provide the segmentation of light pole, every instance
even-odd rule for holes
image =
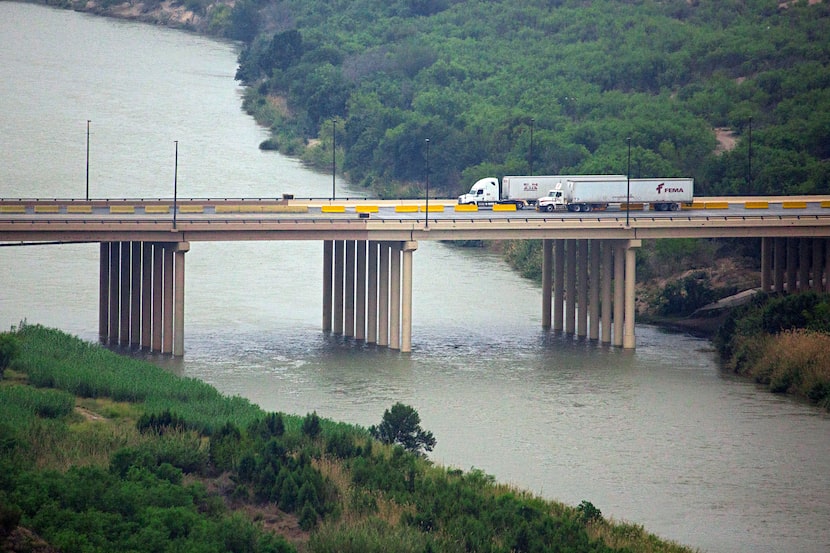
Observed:
[[[85,198],[87,202],[89,199],[89,171],[90,137],[90,125],[91,121],[87,119],[86,147],[86,193]]]
[[[626,213],[626,226],[629,226],[630,199],[630,171],[631,149],[631,139],[629,136],[627,139],[628,152],[627,175],[627,190]]]
[[[752,118],[750,115],[749,120],[748,143],[748,170],[747,177],[748,193],[752,194]]]
[[[426,188],[425,221],[425,228],[429,227],[428,226],[429,210],[429,148],[430,142],[429,138],[425,139],[426,147]]]
[[[531,118],[530,123],[530,157],[529,162],[530,176],[533,176],[533,138],[534,124],[534,120],[535,119]]]
[[[176,230],[177,204],[177,175],[178,153],[178,140],[174,141],[175,147],[174,170],[174,184],[173,207],[173,229]]]
[[[336,199],[335,198],[335,186],[336,164],[336,125],[337,121],[335,117],[332,120],[332,200]]]

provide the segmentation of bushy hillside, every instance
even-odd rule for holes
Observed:
[[[251,87],[246,107],[275,131],[270,146],[296,155],[313,143],[305,158],[330,168],[332,133],[335,129],[339,166],[353,181],[389,194],[420,190],[429,165],[431,185],[453,195],[483,175],[603,172],[626,173],[628,165],[626,138],[630,137],[632,176],[694,176],[700,194],[830,192],[830,38],[830,5],[825,2],[753,0],[696,1],[532,0],[525,2],[466,0],[246,1],[235,2],[223,29],[230,36],[246,41],[237,77]],[[716,135],[737,137],[735,148],[723,153]],[[425,139],[430,141],[429,163]]]

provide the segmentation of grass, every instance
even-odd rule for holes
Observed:
[[[752,360],[747,360],[744,364],[743,374],[750,376],[760,383],[767,385],[772,392],[792,394],[802,398],[814,401],[822,407],[830,409],[830,335],[813,331],[800,329],[787,331],[771,337],[758,338],[752,341],[751,349],[755,352]]]

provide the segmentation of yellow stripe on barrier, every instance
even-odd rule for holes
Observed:
[[[169,213],[170,209],[169,206],[163,205],[149,205],[144,207],[145,213],[160,214],[164,214]]]
[[[240,212],[240,207],[242,206],[236,205],[218,205],[214,208],[216,213],[236,213]]]
[[[729,209],[729,202],[725,201],[712,201],[710,202],[705,202],[704,208],[708,210],[711,209]]]
[[[37,205],[33,207],[35,213],[59,213],[60,209],[59,205]]]
[[[501,212],[516,211],[517,209],[516,204],[494,204],[492,208],[494,212],[497,211]]]
[[[67,208],[67,213],[84,214],[91,214],[93,210],[92,205],[68,205]]]
[[[345,213],[345,205],[322,205],[321,208],[322,213]]]
[[[0,205],[0,213],[26,213],[26,207],[22,205]]]
[[[782,204],[782,208],[787,209],[806,209],[807,205],[807,201],[783,201]]]
[[[453,209],[457,212],[477,212],[479,207],[475,204],[456,204]]]
[[[379,206],[375,205],[357,205],[354,210],[358,213],[377,213],[379,210]]]
[[[692,210],[702,209],[706,208],[704,202],[694,201],[690,204],[683,204],[680,209],[687,210]]]
[[[634,203],[628,204],[622,203],[620,206],[621,210],[625,210],[628,209],[629,211],[634,210],[643,210],[644,208],[645,207],[643,203]]]
[[[199,213],[204,213],[204,206],[200,205],[184,205],[179,208],[180,213],[186,213],[190,214]]]
[[[745,209],[766,209],[770,206],[768,201],[746,201],[744,205]]]
[[[444,212],[444,205],[442,204],[433,204],[428,206],[428,210],[430,213],[435,212]],[[427,210],[427,206],[426,205],[422,205],[420,206],[419,207],[419,211],[423,212]]]
[[[824,200],[826,201],[821,201],[821,208],[830,208],[830,200]]]
[[[110,214],[131,214],[135,213],[135,207],[131,205],[111,205],[110,208]]]
[[[399,213],[413,213],[418,212],[418,205],[395,205],[395,211]]]

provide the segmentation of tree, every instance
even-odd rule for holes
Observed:
[[[20,354],[21,348],[19,340],[16,336],[10,333],[0,333],[0,379],[2,379],[5,369],[10,365],[12,360],[16,358]]]
[[[431,432],[425,431],[420,427],[420,416],[413,407],[398,402],[384,412],[383,419],[379,426],[372,426],[369,430],[373,437],[386,444],[398,444],[408,451],[423,456],[427,452],[432,451],[437,441]]]

